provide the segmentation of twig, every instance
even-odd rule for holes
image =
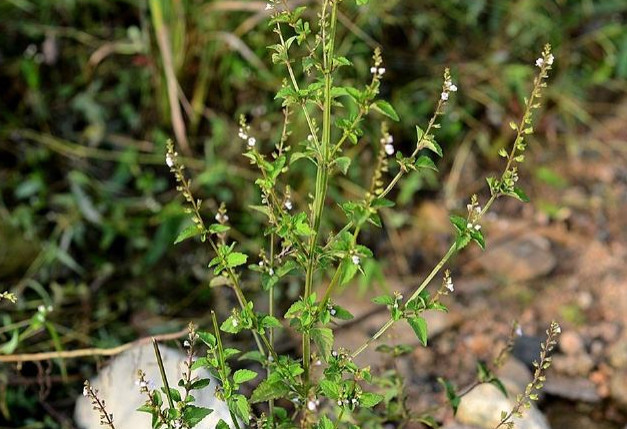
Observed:
[[[151,343],[153,337],[156,341],[164,341],[177,339],[187,335],[189,329],[185,328],[177,332],[146,337],[118,346],[111,348],[88,348],[84,349],[50,352],[19,354],[0,356],[0,363],[27,362],[32,362],[56,359],[70,359],[89,356],[113,356],[121,353],[136,346]]]

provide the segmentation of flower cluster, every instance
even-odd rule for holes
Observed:
[[[535,65],[540,68],[541,68],[546,65],[550,66],[554,63],[554,58],[553,54],[549,53],[548,55],[541,57],[536,60]]]
[[[478,223],[482,215],[482,209],[478,202],[478,199],[476,195],[473,195],[469,204],[467,204],[468,216],[468,221],[467,225],[466,225],[468,229],[473,229],[477,231],[481,230],[481,225]]]
[[[443,287],[450,292],[454,292],[454,287],[452,279],[450,273],[451,272],[447,269],[444,274],[443,281]]]
[[[451,77],[450,74],[450,70],[446,67],[444,74],[444,81],[442,89],[441,98],[442,101],[448,101],[450,92],[457,92],[458,89],[456,85],[452,83]]]
[[[380,140],[381,145],[383,146],[384,150],[387,155],[391,156],[394,154],[395,150],[393,144],[394,139],[392,135],[386,132]]]
[[[250,130],[250,126],[246,122],[243,114],[240,118],[240,125],[238,134],[239,138],[246,142],[249,148],[253,148],[256,144],[256,138],[249,135]]]
[[[381,77],[385,74],[386,70],[384,67],[374,67],[374,66],[370,68],[370,72],[374,75],[378,75],[376,76]]]

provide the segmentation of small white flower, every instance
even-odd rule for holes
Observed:
[[[391,134],[387,136],[386,142],[390,144],[393,143],[394,139],[392,135]]]
[[[469,211],[473,210],[473,204],[467,204],[467,210]]]
[[[333,357],[337,357],[338,355],[337,351],[333,350],[331,354]]]
[[[240,324],[239,323],[237,319],[233,319],[233,322],[232,323],[234,327],[236,327]]]
[[[473,224],[469,222],[470,223],[467,223],[466,227],[469,229],[473,228]]]
[[[248,138],[248,136],[244,130],[244,129],[240,127],[239,130],[238,136],[243,140],[247,140]]]
[[[335,316],[337,312],[335,309],[336,308],[331,308],[330,313],[333,316]]]
[[[477,224],[475,226],[474,224],[474,229],[478,231],[481,229],[481,225]]]
[[[453,92],[457,92],[458,89],[456,85],[452,84],[451,83],[448,89]]]
[[[378,74],[379,76],[383,76],[385,74],[386,70],[387,69],[383,68],[384,67],[378,69]]]
[[[356,398],[352,398],[351,402],[352,402],[353,405],[357,405],[358,404],[358,400]]]
[[[373,67],[370,68],[371,75],[372,74],[377,74],[377,68],[373,66]]]
[[[180,429],[182,426],[182,421],[180,419],[176,419],[173,423],[173,427],[176,429]]]
[[[89,390],[87,386],[85,386],[83,390],[82,394],[84,397],[88,397],[89,395]]]
[[[269,270],[269,274],[270,276],[274,275],[274,271],[273,268],[270,268]]]
[[[442,92],[441,95],[441,100],[446,101],[449,99],[449,93],[447,92]]]
[[[272,10],[274,8],[272,4],[271,3],[267,3],[265,9],[266,10]]]
[[[355,265],[359,265],[360,263],[360,259],[358,255],[353,255],[351,258],[353,264]]]
[[[342,400],[337,400],[337,404],[338,406],[342,406]]]
[[[517,325],[515,331],[515,335],[519,337],[521,337],[523,335],[523,331],[521,326],[519,325]]]
[[[255,137],[249,137],[247,141],[248,146],[251,147],[255,146],[256,142],[256,141]]]
[[[314,138],[313,139],[313,135],[309,134],[307,137],[307,140],[311,142],[312,142]]]
[[[397,296],[398,300],[403,300],[403,296],[404,295],[400,294]]]
[[[549,54],[548,58],[547,56],[547,60],[546,62],[549,66],[553,64],[554,60],[554,58],[553,54]]]
[[[560,334],[561,332],[561,327],[558,325],[556,325],[555,332],[556,334]]]
[[[454,286],[451,278],[449,277],[446,279],[445,286],[450,292],[454,292]]]
[[[38,308],[37,307],[39,313],[46,313],[46,307],[43,305],[39,305]]]
[[[268,356],[268,361],[270,362],[274,362],[274,358],[270,353]]]
[[[475,209],[476,213],[480,214],[482,210],[481,206],[476,206]]]
[[[386,144],[384,147],[386,154],[390,156],[394,154],[395,150],[393,145],[391,144]]]
[[[166,156],[166,163],[169,168],[172,168],[174,165],[174,161],[170,153],[169,152]]]
[[[183,346],[186,348],[190,348],[191,346],[191,342],[190,344],[189,340],[186,340],[183,342]]]
[[[288,211],[293,209],[293,205],[292,201],[288,199],[284,202],[284,206]]]
[[[536,66],[541,68],[544,64],[544,59],[542,58],[538,58],[535,63]]]
[[[309,400],[307,404],[307,408],[311,411],[315,411],[317,407],[315,401],[311,400]]]

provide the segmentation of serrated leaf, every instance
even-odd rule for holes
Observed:
[[[424,148],[425,148],[435,153],[440,157],[444,156],[443,155],[443,152],[441,146],[433,139],[431,135],[429,135],[422,140]]]
[[[316,345],[321,355],[325,361],[327,361],[331,353],[334,341],[332,329],[328,328],[317,327],[310,330],[310,334],[311,338]]]
[[[425,155],[419,157],[415,163],[416,168],[424,168],[433,170],[437,172],[438,171],[437,167],[430,157],[429,157]]]
[[[210,385],[211,381],[208,377],[204,379],[200,379],[195,381],[191,384],[190,390],[197,390],[202,389]]]
[[[250,400],[252,404],[253,403],[265,402],[274,399],[282,398],[289,392],[289,388],[281,381],[263,380],[257,387],[253,392]]]
[[[513,191],[514,192],[509,193],[508,195],[519,200],[519,201],[524,202],[526,203],[530,201],[529,197],[526,194],[521,188],[517,187],[515,187]]]
[[[385,398],[382,395],[374,393],[369,392],[365,392],[360,395],[359,399],[359,403],[360,407],[365,408],[371,408],[375,406]]]
[[[359,266],[353,263],[351,259],[346,258],[342,260],[342,261],[338,269],[340,270],[339,285],[341,286],[347,283],[354,277],[358,270]]]
[[[372,299],[372,302],[377,304],[384,305],[393,305],[395,301],[395,297],[388,295],[382,295],[376,297]]]
[[[246,382],[252,380],[257,377],[258,374],[254,371],[247,369],[241,369],[236,371],[233,375],[233,381],[238,384],[241,384]]]
[[[192,224],[187,227],[180,232],[173,244],[177,244],[185,240],[190,238],[201,234],[201,230],[196,224]]]
[[[251,415],[250,411],[250,407],[246,398],[246,397],[240,394],[235,394],[227,401],[231,410],[247,424],[249,423]]]
[[[333,309],[335,313],[333,316],[334,317],[341,320],[350,320],[354,318],[354,317],[349,311],[342,307],[338,305],[333,305]]]
[[[451,215],[449,218],[450,221],[454,226],[458,232],[462,233],[466,231],[467,229],[467,222],[466,218],[456,215]]]
[[[209,226],[209,232],[213,234],[217,234],[224,233],[230,230],[230,227],[226,225],[218,224],[213,224]]]
[[[418,317],[408,318],[406,319],[408,323],[411,327],[416,335],[423,346],[427,347],[428,332],[427,327],[427,323],[425,319],[419,316]]]
[[[326,397],[335,400],[339,398],[340,394],[339,386],[336,382],[324,379],[319,382],[320,388]]]
[[[208,408],[203,407],[199,407],[192,405],[187,405],[184,409],[181,417],[184,423],[186,423],[185,427],[191,428],[198,424],[207,416],[213,412],[213,410]]]
[[[397,113],[393,107],[390,103],[384,100],[378,100],[372,103],[370,107],[374,110],[390,118],[395,121],[399,121],[400,119]]]
[[[345,175],[346,175],[351,163],[351,159],[348,157],[339,157],[334,161],[340,171]]]
[[[232,252],[227,255],[226,259],[227,265],[228,267],[232,268],[245,264],[247,260],[247,255],[244,254],[239,252]]]

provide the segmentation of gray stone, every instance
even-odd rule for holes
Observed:
[[[510,357],[505,363],[497,372],[496,374],[505,386],[507,391],[510,396],[515,397],[518,393],[523,393],[527,385],[531,382],[533,377],[531,372],[527,367],[527,366],[518,360]]]
[[[501,391],[493,385],[489,384],[482,384],[473,389],[470,393],[462,397],[457,413],[456,417],[458,421],[464,424],[474,425],[486,429],[492,429],[498,425],[500,421],[502,411],[510,412],[514,405],[514,399],[505,397]],[[516,418],[512,419],[517,429],[551,429],[546,419],[539,410],[533,406],[525,411],[522,419]]]
[[[623,411],[627,411],[627,370],[620,370],[622,371],[617,371],[611,376],[610,385],[610,392],[611,397],[616,403]]]
[[[611,346],[608,351],[608,360],[611,366],[617,369],[622,369],[627,368],[627,338],[618,341]]]
[[[161,378],[152,343],[136,347],[121,354],[113,359],[94,379],[90,380],[92,387],[98,390],[98,398],[105,400],[107,412],[112,413],[116,429],[151,428],[151,417],[148,413],[135,411],[147,401],[145,395],[141,394],[136,383],[139,368],[146,373],[146,379],[154,383],[155,387],[161,387]],[[195,427],[199,429],[214,428],[220,419],[230,423],[231,419],[226,404],[214,397],[214,390],[217,382],[206,370],[197,370],[194,375],[203,378],[211,378],[211,383],[207,388],[193,391],[197,406],[203,406],[215,410],[203,420]],[[168,347],[159,346],[170,388],[176,387],[184,369],[185,355],[179,351]],[[76,403],[75,410],[75,420],[79,428],[88,429],[100,429],[99,414],[93,410],[90,402],[87,397],[80,396]],[[183,393],[183,388],[177,388]]]
[[[559,355],[553,356],[553,368],[558,372],[567,375],[576,377],[577,376],[588,376],[596,364],[590,355],[583,353],[585,354],[573,355]]]
[[[601,401],[601,398],[597,391],[597,387],[593,382],[586,378],[580,377],[575,378],[562,376],[555,374],[549,374],[542,390],[548,394],[574,401],[578,401],[592,403],[597,403]]]
[[[556,265],[556,259],[550,248],[550,243],[546,238],[535,235],[515,238],[488,248],[484,255],[478,261],[489,274],[501,279],[505,279],[512,282],[519,282],[526,281],[541,277],[551,272]]]

